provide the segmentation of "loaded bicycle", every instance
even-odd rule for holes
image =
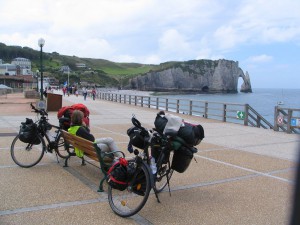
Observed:
[[[58,156],[61,158],[66,158],[69,156],[69,152],[74,150],[64,143],[64,139],[61,135],[62,125],[68,118],[63,118],[59,119],[59,126],[52,125],[48,121],[48,113],[43,109],[38,109],[31,103],[30,105],[32,110],[37,114],[37,121],[33,122],[33,120],[26,118],[26,122],[22,122],[20,127],[20,131],[17,135],[12,142],[10,152],[11,152],[11,156],[14,162],[21,167],[28,168],[34,166],[40,162],[43,157],[45,152],[51,153],[55,152],[57,160],[58,162]],[[53,128],[54,132],[52,131],[50,132]]]
[[[133,115],[132,119],[133,127],[128,129],[127,133],[130,138],[129,146],[130,152],[134,153],[135,157],[129,160],[122,159],[111,167],[107,174],[107,181],[109,185],[108,190],[108,199],[110,206],[115,213],[122,217],[128,217],[134,215],[142,209],[148,198],[151,190],[153,190],[158,202],[160,202],[158,195],[167,185],[170,193],[170,180],[174,172],[174,170],[181,173],[185,171],[189,165],[194,153],[198,150],[195,148],[187,145],[185,141],[173,133],[164,133],[159,129],[154,128],[150,130],[145,129],[138,120]],[[179,148],[183,148],[187,151],[183,154]],[[180,144],[178,149],[173,143]],[[140,149],[131,149],[131,145]],[[203,139],[196,141],[195,145]]]

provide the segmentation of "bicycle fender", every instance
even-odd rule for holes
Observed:
[[[154,179],[154,175],[153,177],[152,171],[149,165],[144,161],[141,162],[146,166],[147,170],[148,173],[150,178],[150,182],[151,188],[153,188],[155,184]]]

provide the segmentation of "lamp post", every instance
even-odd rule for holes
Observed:
[[[35,76],[37,84],[36,85],[36,91],[39,92],[38,87],[39,87],[38,82],[39,74],[39,70],[36,70],[36,75]]]
[[[43,64],[42,60],[43,62],[42,55],[42,49],[45,43],[45,40],[42,38],[41,37],[38,41],[38,45],[40,46],[40,64],[41,80],[41,87],[40,89],[41,95],[40,99],[43,100]]]

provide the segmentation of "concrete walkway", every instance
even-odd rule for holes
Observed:
[[[210,224],[247,225],[251,224],[264,225],[288,224],[290,216],[294,181],[294,176],[298,153],[299,135],[289,134],[201,118],[181,115],[186,121],[202,124],[205,130],[205,138],[198,148],[199,150],[187,171],[183,174],[175,173],[171,181],[171,198],[167,191],[160,194],[161,203],[157,203],[155,196],[151,194],[144,208],[135,216],[127,219],[121,218],[114,214],[109,206],[106,193],[97,193],[97,188],[101,175],[97,168],[89,165],[81,166],[79,160],[73,157],[67,169],[63,167],[63,161],[57,163],[55,155],[47,153],[37,166],[27,169],[21,168],[14,164],[10,155],[10,145],[19,128],[20,123],[24,121],[26,117],[35,119],[35,115],[30,110],[29,103],[37,101],[33,99],[25,99],[22,94],[11,94],[6,98],[0,95],[0,224],[20,224],[24,225],[47,224],[187,224]],[[91,132],[97,137],[109,136],[114,138],[121,149],[130,157],[126,151],[128,140],[126,133],[127,129],[132,126],[130,120],[133,113],[145,127],[152,128],[157,110],[98,100],[93,101],[89,98],[83,102],[83,96],[63,97],[63,105],[70,105],[74,103],[84,103],[90,110]],[[57,124],[56,112],[49,112],[50,123]],[[105,183],[104,190],[108,189]]]

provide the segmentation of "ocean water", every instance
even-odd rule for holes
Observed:
[[[181,99],[198,100],[212,102],[216,102],[248,104],[253,108],[266,119],[273,124],[274,118],[274,109],[277,105],[280,100],[283,104],[279,107],[286,108],[300,109],[300,89],[277,89],[257,88],[253,89],[253,93],[241,93],[241,92],[234,94],[202,94],[170,95],[160,95],[160,97],[168,98]]]

